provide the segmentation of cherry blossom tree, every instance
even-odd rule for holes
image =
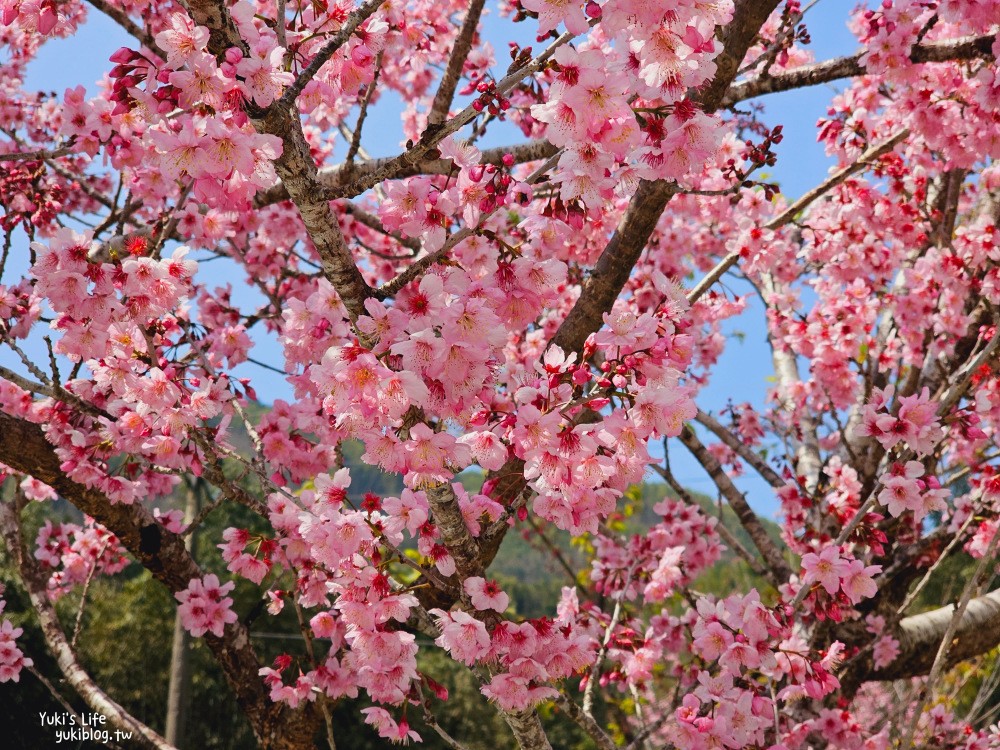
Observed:
[[[485,0],[312,0],[2,0],[0,337],[9,365],[0,369],[0,469],[7,481],[0,526],[47,643],[67,681],[92,707],[154,749],[170,745],[108,696],[81,666],[53,600],[138,562],[175,596],[184,627],[209,647],[263,748],[310,748],[318,735],[344,745],[329,717],[332,703],[361,696],[372,731],[395,742],[418,741],[416,723],[462,749],[434,718],[446,694],[418,663],[418,651],[437,648],[471,671],[524,750],[550,747],[542,714],[555,710],[580,726],[597,748],[997,748],[1000,736],[937,699],[947,670],[1000,644],[1000,590],[990,591],[1000,534],[998,315],[1000,284],[1000,86],[997,0],[887,0],[849,15],[861,52],[818,62],[809,54],[806,11],[797,0],[506,0],[488,10],[520,23],[537,42],[496,51],[482,36]],[[589,540],[590,568],[541,619],[519,617],[488,569],[506,537],[520,528]],[[764,177],[783,133],[761,122],[757,97],[842,80],[817,136],[838,164],[816,188],[791,201]],[[734,404],[710,413],[699,395],[727,343],[724,326],[755,298],[761,300],[775,374],[766,409]],[[49,39],[71,36],[94,13],[110,16],[134,41],[111,56],[102,85],[46,96],[23,89],[24,68]],[[191,476],[211,487],[218,504],[256,513],[268,532],[232,526],[218,540],[229,578],[201,569],[184,544],[195,525],[170,504],[176,486]],[[237,578],[253,581],[271,615],[293,607],[304,622],[308,650],[262,664],[229,594]],[[254,355],[251,331],[275,336],[294,397],[252,417],[253,382],[231,372]],[[628,487],[652,472],[673,487],[650,529],[628,536],[610,523]],[[692,455],[746,531],[744,544],[686,492],[660,451]],[[364,463],[404,477],[400,496],[352,498],[341,444],[360,440]],[[719,597],[698,591],[694,580],[727,550],[745,559],[761,585]],[[406,144],[391,158],[371,158],[363,146],[393,94],[403,100]],[[943,562],[961,553],[973,559],[953,601],[923,613],[912,606]],[[781,541],[772,538],[733,477],[757,473],[780,503]],[[234,303],[231,287],[212,288],[203,266],[216,255],[238,262],[260,305]],[[19,628],[0,624],[0,681],[32,679]],[[28,533],[27,511],[61,497],[83,517]],[[602,726],[595,704],[626,700],[632,714],[624,726]],[[455,474],[472,467],[486,472],[480,492],[465,491]],[[524,138],[496,147],[481,146],[500,127]]]

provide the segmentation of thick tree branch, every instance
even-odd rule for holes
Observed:
[[[53,149],[41,149],[30,151],[22,151],[6,153],[0,153],[0,162],[21,161],[38,161],[58,158],[73,153],[73,142],[67,144]]]
[[[317,175],[319,186],[324,196],[333,200],[352,179],[365,177],[370,173],[387,167],[396,157],[385,157],[351,165],[345,163],[319,169]],[[544,140],[533,140],[521,144],[491,148],[482,151],[481,164],[500,164],[505,153],[512,153],[517,164],[548,158],[558,151],[557,147]],[[446,175],[454,171],[455,167],[451,159],[437,158],[427,158],[396,174],[399,178],[420,175]],[[288,192],[282,182],[257,194],[254,205],[258,208],[288,200]]]
[[[868,679],[881,680],[893,680],[928,674],[955,612],[955,605],[951,604],[938,609],[904,618],[900,623],[896,635],[900,642],[900,654],[892,664],[880,670],[874,670]],[[1000,644],[1000,588],[969,602],[955,629],[944,666],[952,666],[961,661],[983,654]]]
[[[486,0],[471,0],[461,29],[457,38],[428,115],[428,127],[440,126],[446,119],[466,60],[470,52]]]
[[[443,543],[455,561],[458,574],[462,580],[471,576],[482,576],[483,568],[480,559],[479,549],[466,524],[456,495],[450,483],[445,482],[434,485],[426,490],[428,503]]]
[[[510,727],[521,750],[552,750],[551,746],[542,726],[536,710],[517,712],[501,712],[504,719]]]
[[[729,107],[741,101],[763,95],[810,86],[864,74],[866,69],[859,62],[864,50],[853,55],[795,68],[776,75],[743,82],[732,86],[721,101],[721,106]],[[915,63],[958,61],[992,57],[991,48],[995,38],[991,34],[927,43],[914,46],[910,55],[911,61]]]
[[[587,337],[603,325],[603,314],[610,311],[653,232],[668,202],[677,191],[676,187],[664,181],[649,182],[644,180],[640,184],[614,234],[599,259],[578,300],[550,343],[560,346],[565,351],[579,351]],[[732,22],[726,27],[716,30],[724,49],[716,59],[717,71],[712,81],[694,98],[707,113],[715,111],[760,28],[777,5],[778,0],[759,2],[744,1],[737,4]]]
[[[791,577],[791,570],[777,546],[771,539],[743,495],[733,483],[716,458],[708,450],[690,427],[685,426],[679,438],[710,476],[721,494],[732,508],[757,549],[767,564],[769,571],[768,578],[776,585],[786,582]]]
[[[613,236],[599,258],[583,287],[580,297],[559,328],[551,343],[567,352],[580,352],[588,336],[603,326],[603,315],[611,310],[655,228],[669,200],[676,192],[676,187],[670,183],[642,181],[639,186]]]
[[[202,571],[187,552],[181,537],[169,531],[140,505],[111,504],[105,496],[68,478],[60,469],[60,460],[47,440],[40,426],[0,412],[0,461],[18,472],[32,476],[52,487],[60,495],[115,534],[132,556],[173,593],[186,589],[191,579],[202,577]],[[305,709],[291,710],[286,705],[272,703],[268,698],[258,674],[261,665],[252,648],[246,628],[240,623],[227,625],[223,637],[206,634],[204,639],[230,684],[262,747],[271,750],[295,750],[312,747],[312,736],[318,724],[318,714],[309,703]]]
[[[186,8],[197,25],[205,26],[209,31],[208,49],[217,58],[221,58],[227,49],[234,47],[242,50],[245,55],[248,50],[246,43],[241,37],[230,14],[225,0],[179,0],[180,4]]]
[[[713,417],[704,412],[699,410],[695,419],[713,433],[726,445],[757,471],[771,486],[777,489],[783,487],[786,483],[766,462],[732,432]]]
[[[672,183],[641,181],[617,229],[599,259],[578,300],[549,343],[562,347],[564,351],[580,351],[587,337],[603,325],[603,314],[610,311],[653,232],[664,208],[677,189]],[[719,30],[727,46],[728,63],[719,67],[715,81],[697,99],[708,112],[715,110],[757,32],[779,0],[759,2],[744,0],[737,5],[731,31]],[[522,460],[513,457],[497,473],[501,480],[496,487],[494,496],[504,498],[512,507],[523,498],[526,488]],[[508,527],[495,523],[479,540],[483,567],[487,568],[498,551]]]
[[[90,708],[106,717],[117,728],[132,734],[136,744],[157,750],[176,750],[162,736],[130,714],[101,689],[79,663],[72,646],[68,640],[48,595],[46,577],[35,559],[25,548],[21,537],[17,511],[13,504],[0,502],[0,528],[8,550],[17,562],[21,578],[38,619],[46,644],[70,686],[81,696]]]
[[[716,74],[698,98],[706,111],[713,111],[721,105],[724,96],[739,71],[747,51],[752,45],[763,25],[779,3],[779,0],[743,0],[736,3],[733,19],[724,29],[718,29],[716,35],[723,46],[722,52],[716,59]]]
[[[253,119],[254,125],[259,131],[276,135],[282,139],[283,151],[275,163],[276,170],[299,212],[310,238],[320,257],[324,275],[339,294],[343,303],[353,318],[365,314],[364,303],[371,291],[352,257],[328,200],[318,194],[317,169],[296,114],[292,110],[272,108],[264,119]]]
[[[299,213],[321,260],[324,274],[338,293],[353,319],[364,313],[364,301],[371,292],[350,254],[328,200],[317,194],[317,168],[305,139],[297,112],[291,105],[298,93],[326,60],[320,58],[329,50],[328,59],[364,19],[373,13],[380,3],[370,0],[355,12],[338,35],[327,44],[294,83],[302,85],[296,90],[294,84],[284,94],[281,101],[273,103],[265,112],[250,106],[251,119],[257,131],[278,136],[282,141],[282,153],[275,163],[276,170]],[[207,26],[210,31],[209,48],[217,57],[233,46],[246,50],[246,45],[240,37],[225,5],[217,0],[189,0],[189,11],[197,24]],[[349,28],[349,33],[340,39]]]

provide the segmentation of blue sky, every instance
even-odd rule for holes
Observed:
[[[784,140],[777,146],[778,162],[770,174],[790,199],[798,196],[825,178],[832,163],[816,140],[816,121],[825,115],[835,87],[829,85],[764,97],[766,123],[784,125]],[[135,45],[113,22],[91,9],[88,21],[73,38],[49,41],[28,68],[25,86],[29,89],[54,92],[61,96],[65,88],[83,84],[91,95],[97,90],[95,83],[111,66],[107,59],[118,47]],[[755,301],[744,315],[727,325],[727,333],[744,333],[742,341],[731,341],[698,404],[707,410],[722,408],[728,400],[762,405],[773,372],[762,323],[764,313]],[[811,47],[817,61],[854,52],[858,44],[845,25],[849,7],[843,0],[821,0],[807,13],[806,20],[812,40]],[[401,125],[390,116],[392,110],[402,111],[398,98],[380,103],[380,116],[367,120],[364,145],[374,156],[398,154],[402,135]],[[495,13],[486,20],[485,36],[494,46],[501,74],[507,63],[507,40],[532,44],[528,23],[515,25]],[[234,279],[234,301],[249,306],[260,301],[256,292],[239,282],[244,272],[228,260],[217,260],[203,267],[199,276],[209,284],[222,284]],[[670,450],[676,474],[687,486],[711,494],[711,481],[678,444]],[[280,376],[247,363],[236,374],[251,377],[259,394],[275,398],[291,398],[291,389]],[[766,515],[772,515],[777,507],[769,486],[749,475],[737,482],[754,507]],[[252,356],[280,366],[282,361],[276,342],[262,337]],[[484,145],[517,142],[520,132],[508,126],[489,136]],[[24,371],[8,349],[0,346],[0,364]],[[21,252],[21,263],[12,263],[6,281],[23,270],[27,253]],[[44,356],[41,349],[30,347],[31,356]]]

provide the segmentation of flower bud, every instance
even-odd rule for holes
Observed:
[[[126,64],[132,61],[136,53],[128,47],[121,47],[113,53],[109,59],[109,61],[120,64]]]

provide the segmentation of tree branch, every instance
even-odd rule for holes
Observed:
[[[853,55],[795,68],[773,76],[763,77],[733,85],[721,100],[721,107],[730,107],[738,102],[764,95],[823,83],[864,74],[866,69],[859,62],[864,50]],[[990,35],[962,37],[958,39],[926,43],[914,46],[910,54],[910,62],[917,63],[958,61],[992,57],[992,47],[995,37]]]
[[[441,125],[447,117],[465,62],[469,55],[483,9],[486,0],[471,0],[461,29],[454,46],[428,116],[428,127]]]
[[[699,410],[696,417],[697,421],[712,432],[728,447],[736,453],[751,466],[773,487],[777,489],[783,487],[786,483],[760,456],[755,453],[741,440],[713,417],[704,412]]]
[[[208,49],[217,59],[221,59],[228,48],[235,47],[247,53],[248,47],[239,34],[225,0],[180,0],[180,4],[187,10],[197,25],[205,26],[209,31]]]
[[[365,314],[364,301],[372,293],[352,257],[328,200],[318,193],[317,168],[305,139],[297,114],[288,109],[272,107],[263,119],[251,118],[258,131],[278,136],[283,142],[282,154],[275,162],[276,170],[299,212],[310,238],[320,257],[324,275],[336,290],[352,318]]]
[[[503,717],[513,732],[521,750],[552,750],[551,745],[548,740],[536,711],[532,710],[517,712],[500,711]]]
[[[592,717],[584,712],[572,699],[561,692],[555,700],[556,705],[563,709],[569,717],[589,735],[599,750],[616,750],[616,746],[612,739]]]
[[[143,45],[152,51],[162,59],[166,60],[167,56],[158,46],[152,34],[135,23],[124,10],[113,5],[105,0],[87,0],[94,8],[100,11],[116,22],[119,26]]]
[[[191,579],[202,577],[202,572],[185,548],[181,537],[167,530],[141,505],[111,504],[105,496],[68,478],[60,469],[60,461],[39,425],[0,412],[0,461],[18,472],[32,476],[50,486],[80,510],[114,533],[134,558],[173,593],[186,589]],[[257,672],[261,665],[250,643],[248,630],[240,623],[228,624],[222,637],[206,634],[204,639],[231,686],[262,747],[271,750],[295,750],[312,747],[311,739],[318,722],[318,715],[311,702],[296,710],[269,701]]]
[[[20,533],[20,526],[15,507],[10,503],[0,502],[0,528],[8,549],[17,562],[21,578],[36,614],[47,646],[56,659],[58,665],[66,680],[93,710],[107,717],[114,726],[131,734],[136,742],[142,746],[156,750],[177,750],[160,735],[130,714],[103,691],[78,662],[72,646],[68,640],[49,598],[44,574],[32,555],[24,548]]]
[[[338,32],[332,36],[316,54],[307,66],[301,71],[296,79],[283,93],[280,99],[271,105],[271,109],[285,111],[292,107],[298,96],[309,82],[314,78],[319,71],[348,40],[358,27],[378,10],[385,0],[367,0],[352,13]]]
[[[27,151],[4,153],[0,153],[0,162],[19,161],[37,161],[58,158],[73,153],[73,143],[71,142],[51,150],[43,149]]]
[[[462,579],[483,575],[483,567],[480,560],[479,547],[469,530],[461,511],[457,497],[450,483],[444,481],[425,490],[429,506],[443,543],[455,560],[458,575]]]
[[[581,295],[549,344],[559,345],[565,351],[580,351],[588,335],[603,326],[603,313],[611,309],[654,230],[664,208],[676,189],[673,183],[641,181],[617,229],[603,252]],[[719,68],[716,77],[720,80],[697,97],[706,111],[714,111],[732,79],[754,36],[777,4],[779,0],[742,0],[736,9],[731,32],[717,30],[728,41],[726,54],[737,60]],[[512,458],[496,474],[501,480],[496,486],[494,497],[503,497],[512,509],[524,495],[526,484],[523,474],[524,466],[522,459]],[[481,563],[487,569],[497,552],[509,527],[505,523],[492,525],[480,536]],[[546,53],[551,54],[560,41],[556,41]],[[519,81],[525,68],[515,74]],[[568,40],[565,33],[559,40]],[[511,80],[509,75],[501,85]],[[782,558],[781,565],[788,569]]]
[[[710,476],[720,492],[735,512],[741,523],[765,561],[769,569],[768,579],[777,586],[787,581],[791,575],[791,569],[778,548],[767,534],[759,519],[750,507],[742,493],[738,490],[717,460],[698,438],[690,427],[685,426],[679,438]]]
[[[905,618],[900,622],[896,636],[900,642],[900,654],[893,663],[870,674],[869,679],[884,681],[907,678],[926,674],[930,671],[945,634],[954,616],[955,604],[950,604],[941,608]],[[954,631],[944,666],[949,666],[989,651],[1000,643],[1000,588],[983,596],[970,600]]]
[[[370,173],[387,167],[396,157],[384,157],[357,164],[342,163],[335,166],[318,169],[317,179],[324,198],[335,199],[351,179],[365,177]],[[517,164],[548,158],[558,151],[557,147],[544,140],[538,139],[515,145],[497,147],[484,150],[481,157],[481,164],[501,164],[504,153],[512,153]],[[400,178],[418,175],[447,175],[455,169],[451,159],[437,158],[427,158],[407,169],[398,172],[395,176]],[[255,207],[259,208],[289,199],[288,191],[281,182],[273,187],[258,193],[255,199]]]
[[[909,135],[909,129],[903,129],[888,139],[868,149],[856,161],[833,174],[819,185],[805,193],[778,216],[768,222],[765,228],[773,231],[793,221],[797,215],[822,196],[854,174],[871,164],[875,160],[891,150]],[[740,253],[733,252],[724,257],[687,295],[688,303],[693,304],[719,280],[725,272],[740,260]]]

